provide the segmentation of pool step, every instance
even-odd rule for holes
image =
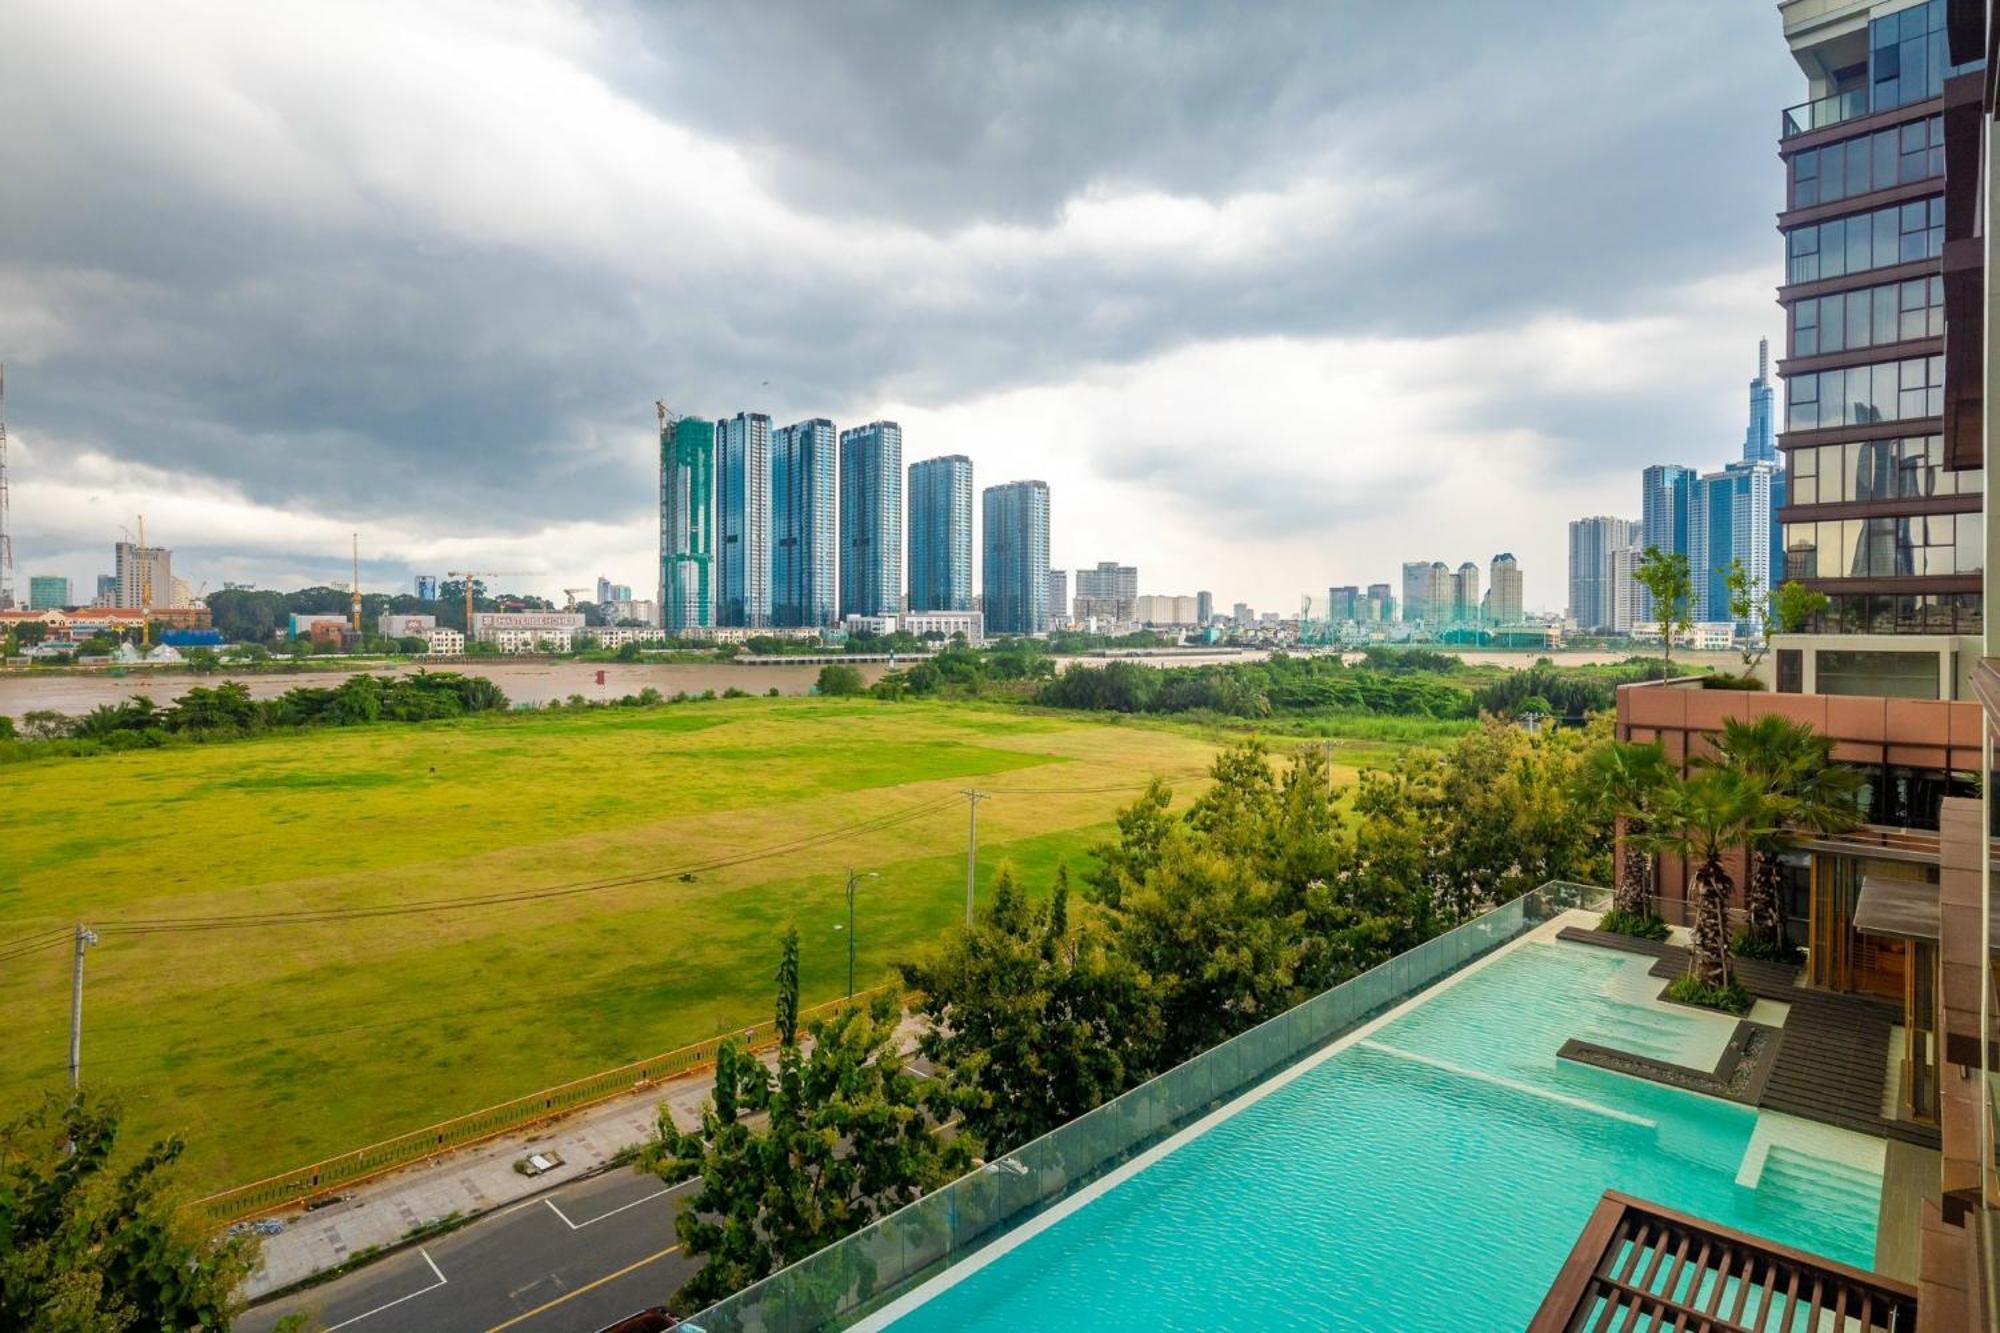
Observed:
[[[1881,1177],[1859,1169],[1774,1145],[1769,1151],[1758,1186],[1758,1192],[1772,1200],[1803,1209],[1832,1208],[1872,1215],[1880,1207]]]
[[[1583,1040],[1612,1049],[1672,1062],[1684,1049],[1687,1035],[1686,1022],[1675,1015],[1600,997],[1588,1010],[1581,1036]]]

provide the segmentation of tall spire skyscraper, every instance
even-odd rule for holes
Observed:
[[[1759,372],[1749,387],[1749,419],[1743,450],[1743,461],[1778,463],[1774,432],[1774,388],[1769,380],[1768,339],[1759,339]]]

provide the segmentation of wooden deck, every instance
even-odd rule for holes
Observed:
[[[1772,1328],[1818,1330],[1829,1326],[1852,1333],[1915,1333],[1919,1293],[1913,1287],[1612,1191],[1602,1197],[1529,1327],[1529,1333],[1596,1333],[1637,1328],[1742,1332]]]
[[[1866,1134],[1935,1149],[1941,1144],[1938,1128],[1882,1116],[1892,1029],[1901,1018],[1896,1006],[1864,997],[1798,986],[1796,967],[1738,958],[1731,963],[1735,978],[1755,996],[1790,1006],[1774,1061],[1755,1104],[1759,1107]],[[1654,957],[1651,975],[1670,981],[1688,970],[1689,951],[1667,943],[1572,927],[1561,931],[1559,938]]]

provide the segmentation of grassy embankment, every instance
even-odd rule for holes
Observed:
[[[759,698],[655,709],[509,715],[430,725],[363,727],[0,769],[0,801],[10,832],[0,876],[0,944],[84,920],[105,934],[88,959],[85,1080],[124,1097],[133,1138],[185,1131],[196,1185],[219,1188],[767,1017],[777,936],[788,922],[802,931],[805,1001],[833,999],[845,988],[845,867],[880,872],[859,891],[859,985],[962,914],[966,785],[995,793],[980,809],[981,880],[1010,857],[1039,892],[1062,856],[1076,864],[1151,773],[1178,777],[1184,794],[1212,754],[1216,734],[1199,727],[1032,715],[975,705]],[[0,967],[0,1108],[12,1109],[65,1078],[69,950],[59,945]],[[335,920],[130,933],[133,923],[325,910],[351,914]],[[1340,749],[1343,775],[1397,747],[1387,738]],[[620,880],[582,891],[477,906],[455,900]],[[860,823],[922,809],[909,822],[851,831]],[[362,914],[439,900],[445,905],[387,915]]]

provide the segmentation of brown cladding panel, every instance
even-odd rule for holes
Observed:
[[[1818,694],[1754,694],[1753,716],[1774,715],[1810,725],[1815,729],[1824,732],[1826,725],[1826,697]]]
[[[1886,747],[1885,761],[1889,764],[1939,770],[1949,768],[1947,749],[1942,746],[1892,744]]]
[[[1826,733],[1839,741],[1883,742],[1887,737],[1885,699],[1856,696],[1825,696],[1827,701]]]
[[[1900,745],[1945,746],[1951,741],[1949,705],[1938,701],[1891,698],[1884,701],[1886,734]]]
[[[1940,705],[1948,710],[1949,726],[1949,743],[1955,747],[1968,748],[1976,752],[1982,749],[1984,736],[1984,711],[1976,700],[1951,700]]]
[[[1621,723],[1654,727],[1682,727],[1686,725],[1686,701],[1695,691],[1655,686],[1626,686],[1617,691],[1618,716]]]
[[[1703,730],[1720,730],[1725,718],[1747,720],[1750,715],[1749,701],[1752,696],[1748,692],[1721,690],[1687,691],[1686,726]]]
[[[1878,742],[1847,742],[1837,741],[1833,747],[1832,758],[1839,762],[1854,764],[1875,764],[1883,762],[1883,745]]]

